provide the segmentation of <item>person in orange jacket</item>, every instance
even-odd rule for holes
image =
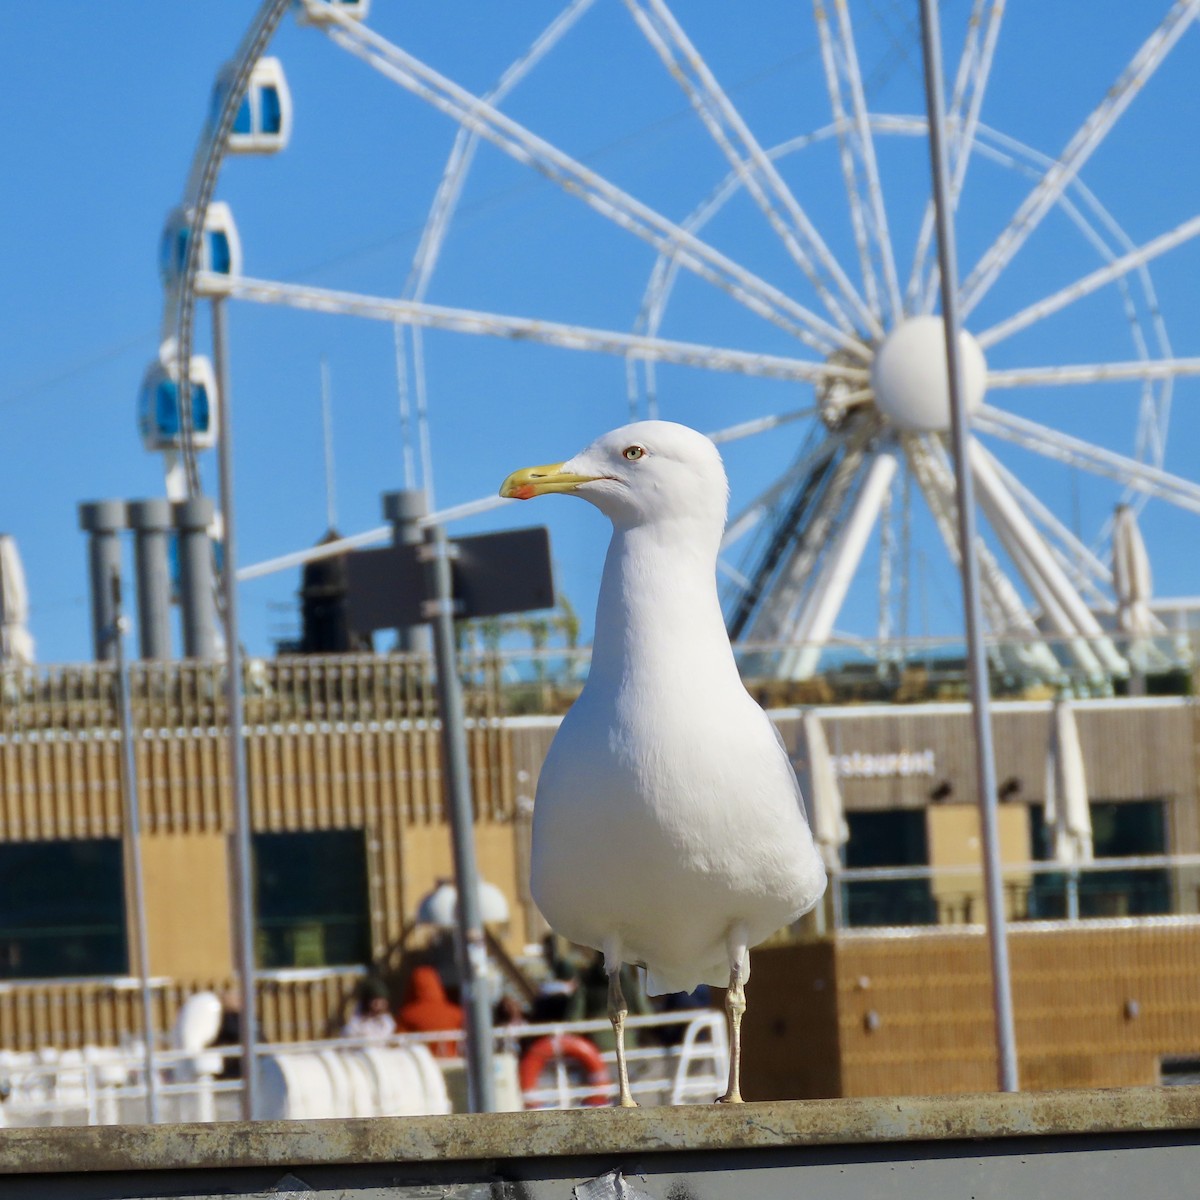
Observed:
[[[464,1016],[462,1008],[448,999],[437,969],[428,965],[421,965],[414,969],[410,978],[405,1002],[399,1007],[397,1026],[402,1031],[427,1033],[445,1030],[462,1030]],[[459,1037],[447,1040],[428,1043],[433,1054],[439,1057],[453,1057],[460,1053]]]

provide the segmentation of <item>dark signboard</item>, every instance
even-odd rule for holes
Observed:
[[[455,554],[452,569],[456,616],[467,619],[554,607],[555,598],[547,528],[535,527],[466,537],[450,542]],[[422,604],[430,597],[424,544],[415,544],[352,552],[346,556],[348,592],[347,602],[350,627],[360,633],[419,624],[428,619]]]

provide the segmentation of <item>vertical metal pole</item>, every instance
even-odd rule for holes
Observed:
[[[968,456],[969,432],[964,408],[959,344],[960,326],[957,302],[957,267],[944,140],[942,70],[936,0],[920,0],[926,95],[938,243],[957,499],[957,513],[968,654],[969,683],[976,748],[977,785],[979,797],[1000,1089],[1015,1092],[1019,1086],[998,828],[998,799],[991,727],[986,654],[982,634],[973,483]]]
[[[490,995],[486,983],[487,953],[480,907],[474,835],[474,819],[462,697],[457,666],[454,633],[454,611],[450,551],[443,526],[427,527],[424,534],[428,576],[428,594],[434,598],[426,603],[433,632],[436,655],[446,804],[451,826],[457,897],[456,948],[466,1029],[466,1058],[469,1106],[472,1112],[496,1111]]]
[[[212,340],[219,420],[217,445],[220,503],[223,520],[224,550],[221,583],[226,659],[226,688],[230,782],[235,811],[234,860],[237,943],[242,1008],[240,1020],[243,1084],[242,1119],[253,1120],[258,1107],[258,1075],[256,1014],[257,1002],[250,807],[248,796],[243,728],[242,657],[238,617],[236,578],[237,565],[230,388],[227,355],[227,319],[222,297],[212,300]]]
[[[161,1117],[154,1056],[155,1030],[150,982],[149,947],[140,839],[141,825],[135,751],[133,718],[124,641],[129,623],[122,610],[121,581],[119,570],[110,575],[109,583],[113,620],[109,633],[116,672],[122,752],[124,828],[129,857],[128,864],[132,880],[135,946],[141,981],[141,997],[148,1122],[157,1124]]]

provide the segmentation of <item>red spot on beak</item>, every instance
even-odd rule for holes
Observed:
[[[522,484],[512,490],[510,494],[514,498],[521,500],[527,500],[535,497],[536,491],[532,484]]]

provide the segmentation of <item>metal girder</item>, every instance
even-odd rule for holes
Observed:
[[[980,347],[986,349],[1018,331],[1043,319],[1121,277],[1144,266],[1155,258],[1200,234],[1200,216],[1196,216],[1172,230],[1117,258],[1106,265],[976,335]]]
[[[880,332],[872,305],[864,303],[793,194],[663,0],[626,0],[626,5],[646,38],[683,90],[703,124],[796,263],[809,280],[829,312],[845,332],[858,336],[843,304],[843,300],[871,332]],[[829,276],[840,300],[825,280]]]
[[[863,349],[860,342],[629,194],[502,113],[484,99],[474,95],[360,23],[344,18],[330,24],[329,37],[373,68],[492,143],[518,161],[534,169],[610,221],[661,250],[678,252],[680,264],[729,294],[735,300],[825,355],[835,346]]]
[[[830,23],[826,0],[814,0],[814,10],[834,125],[838,128],[841,163],[854,237],[872,319],[869,327],[879,337],[884,329],[874,315],[889,312],[893,326],[902,318],[903,308],[859,64],[846,0],[829,0],[837,19]],[[876,274],[882,275],[882,290]]]
[[[1200,485],[1176,475],[1020,417],[983,405],[974,413],[973,422],[979,430],[1005,439],[1047,457],[1080,467],[1193,512],[1200,512]]]
[[[1047,681],[1059,679],[1063,670],[1042,636],[1014,585],[982,538],[977,536],[976,548],[981,574],[981,601],[989,627],[1001,643],[990,648],[997,666],[1019,672],[1030,671]],[[906,437],[904,445],[913,474],[932,514],[951,562],[957,566],[961,560],[957,529],[954,478],[944,447],[935,434]]]
[[[343,314],[443,330],[535,342],[564,348],[612,354],[794,381],[813,382],[836,378],[865,383],[869,373],[864,368],[766,355],[527,318],[433,305],[420,301],[371,296],[279,282],[225,277],[227,293],[234,298],[319,312]]]
[[[819,575],[792,623],[788,639],[792,644],[791,650],[784,654],[779,673],[782,677],[801,680],[811,678],[815,672],[871,533],[896,473],[898,459],[895,450],[886,449],[878,452],[867,467],[852,507],[821,566]]]
[[[1059,630],[1065,634],[1076,633],[1086,640],[1090,652],[1103,666],[1104,671],[1124,676],[1129,666],[1099,625],[1098,621],[1051,553],[1047,545],[1003,483],[986,455],[973,440],[970,451],[970,465],[979,489],[981,503],[992,526],[1045,609],[1058,608],[1069,627]],[[1072,643],[1076,658],[1083,663],[1089,656],[1080,654],[1078,646]]]
[[[855,487],[867,465],[871,428],[860,428],[844,440],[830,444],[838,456],[821,459],[803,481],[777,520],[766,548],[752,577],[755,590],[744,595],[730,622],[730,635],[752,642],[775,643],[789,641],[797,609],[813,583],[816,564],[828,550],[840,528]]]
[[[992,0],[984,27],[983,11],[987,0],[974,0],[947,116],[947,127],[949,131],[950,187],[952,206],[956,208],[970,161],[981,108],[998,38],[1005,0]],[[906,295],[909,311],[932,312],[940,277],[936,262],[930,265],[935,216],[932,196],[923,214]]]
[[[1010,221],[965,280],[960,292],[963,317],[969,314],[1103,140],[1134,97],[1152,75],[1200,10],[1200,0],[1176,0],[1160,25],[1139,50],[1116,82],[1070,140],[1059,157],[1022,203]]]

